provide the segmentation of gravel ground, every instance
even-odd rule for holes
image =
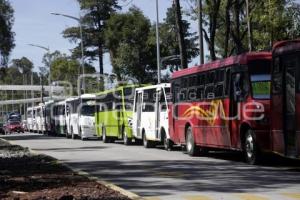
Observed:
[[[98,199],[111,200],[127,200],[128,198],[115,191],[108,188],[96,182],[92,181],[85,177],[78,175],[69,169],[57,163],[56,159],[43,155],[37,155],[31,154],[29,150],[20,146],[12,145],[5,141],[0,140],[0,199],[29,200],[51,199],[64,200],[94,200]]]

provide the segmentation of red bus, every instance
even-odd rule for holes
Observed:
[[[272,148],[273,151],[279,153],[280,155],[292,158],[300,158],[300,40],[295,40],[293,41],[285,41],[275,44],[273,51],[272,85],[271,104],[271,135],[273,139]]]
[[[186,148],[186,152],[192,156],[205,152],[208,148],[219,149],[226,149],[243,151],[247,162],[253,164],[257,161],[260,150],[270,150],[270,124],[269,120],[270,104],[271,65],[272,55],[268,52],[261,52],[259,53],[249,53],[236,56],[206,64],[174,72],[171,79],[172,101],[170,106],[169,119],[170,138],[175,144],[179,144]]]

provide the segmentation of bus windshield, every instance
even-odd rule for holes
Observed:
[[[251,85],[253,98],[256,99],[270,99],[271,87],[271,61],[269,60],[257,60],[249,63],[249,68]]]
[[[94,116],[96,108],[97,107],[93,106],[86,105],[82,107],[81,110],[81,115],[86,116]]]
[[[251,80],[252,90],[253,98],[258,99],[270,99],[270,95],[271,81],[271,76],[269,75],[253,75],[251,76]]]

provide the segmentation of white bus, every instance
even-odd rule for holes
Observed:
[[[33,132],[34,128],[35,120],[34,108],[32,107],[28,107],[27,110],[27,128],[29,132]]]
[[[71,136],[74,140],[77,136],[83,140],[90,138],[92,138],[97,137],[96,133],[95,124],[96,99],[96,95],[90,94],[85,94],[81,96],[76,98],[70,98],[66,100],[66,109],[67,131],[68,135],[66,136]]]
[[[67,131],[66,130],[66,115],[65,117],[66,109],[66,101],[64,100],[65,101],[60,101],[56,103],[54,103],[53,108],[53,114],[55,125],[55,134],[58,135],[65,135]]]
[[[40,133],[45,133],[46,129],[45,128],[45,117],[44,108],[45,108],[44,104],[40,103],[42,104],[37,105],[39,106],[34,107],[35,113],[35,117],[36,125],[34,127],[34,131]]]
[[[170,87],[169,83],[162,84],[144,87],[136,89],[134,101],[133,116],[132,127],[133,125],[133,133],[134,137],[138,140],[142,140],[145,148],[153,147],[157,144],[162,143],[164,144],[165,149],[171,149],[173,144],[169,136],[168,113],[168,103],[171,98]]]
[[[72,137],[74,139],[77,134],[78,136],[78,131],[79,133],[77,126],[78,128],[78,109],[77,109],[80,103],[80,101],[79,97],[71,97],[67,99],[66,100],[66,131],[66,137],[68,138]]]

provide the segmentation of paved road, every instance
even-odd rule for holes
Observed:
[[[266,159],[262,165],[258,166],[250,166],[242,162],[241,157],[238,153],[230,153],[214,152],[210,153],[208,157],[200,157],[192,158],[182,153],[179,149],[171,152],[168,152],[161,149],[145,149],[137,145],[127,146],[120,144],[105,144],[96,140],[87,141],[73,140],[62,138],[49,137],[35,134],[28,134],[24,135],[17,135],[3,136],[2,138],[7,139],[16,144],[28,147],[37,152],[47,154],[56,158],[70,165],[75,169],[85,171],[104,180],[109,181],[149,199],[185,199],[189,200],[198,199],[256,199],[300,199],[300,163],[288,160],[274,159],[270,160]]]

